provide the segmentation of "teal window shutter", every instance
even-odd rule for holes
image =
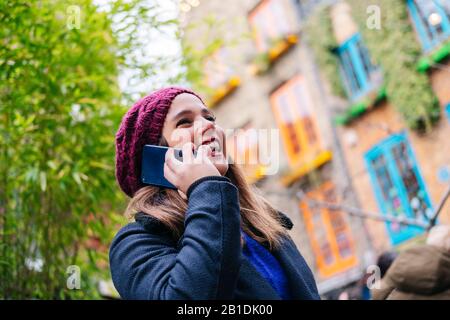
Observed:
[[[415,28],[419,37],[423,48],[425,52],[431,51],[431,50],[450,37],[450,5],[448,0],[407,0],[408,9],[415,26]]]
[[[411,147],[405,133],[399,133],[391,136],[377,144],[365,154],[365,161],[379,208],[382,214],[413,219],[422,222],[428,222],[433,212],[432,205],[424,182]],[[424,232],[423,228],[415,226],[403,225],[396,223],[387,222],[386,226],[392,244],[396,245],[401,243]]]
[[[370,77],[373,71],[377,69],[371,62],[368,50],[363,43],[360,34],[356,33],[339,47],[337,49],[337,53],[339,58],[341,75],[345,84],[345,85],[349,99],[353,101],[357,100],[369,92],[372,88]]]

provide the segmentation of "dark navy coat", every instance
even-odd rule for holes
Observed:
[[[258,272],[242,253],[240,226],[240,212],[237,189],[227,177],[205,177],[195,182],[188,190],[188,209],[185,215],[185,229],[182,237],[177,241],[173,239],[168,228],[155,218],[144,214],[138,214],[135,221],[122,228],[115,237],[110,248],[110,268],[114,284],[123,299],[149,299],[153,300],[184,299],[206,300],[237,299],[261,299],[276,300],[280,299],[275,290]],[[290,237],[286,237],[280,249],[271,252],[279,261],[285,272],[289,282],[292,299],[319,299],[315,281],[311,271]],[[280,212],[281,224],[288,229],[292,229],[292,221]]]

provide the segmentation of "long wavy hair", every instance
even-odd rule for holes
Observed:
[[[287,231],[282,225],[279,214],[267,200],[262,196],[257,188],[249,185],[246,180],[242,169],[236,164],[230,163],[226,175],[237,188],[239,192],[239,200],[241,219],[241,229],[260,243],[267,242],[270,250],[277,248],[281,245],[282,237],[287,235]],[[185,213],[188,208],[188,201],[182,197],[177,190],[163,188],[155,186],[145,186],[138,190],[128,204],[125,214],[128,219],[133,219],[137,213],[143,213],[152,216],[161,222],[170,229],[174,239],[179,239],[182,235],[184,231],[184,223]],[[167,142],[162,138],[158,145],[167,146]],[[241,239],[242,245],[245,241]]]

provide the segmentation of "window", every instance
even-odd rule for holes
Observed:
[[[450,122],[450,103],[446,105],[445,109],[445,113],[448,121]]]
[[[215,89],[219,88],[227,82],[234,74],[232,69],[227,63],[230,59],[227,49],[222,47],[209,57],[205,60],[205,69],[206,81],[209,88]]]
[[[300,208],[303,215],[307,231],[316,260],[318,271],[324,277],[328,277],[340,272],[344,271],[356,265],[357,261],[352,237],[350,229],[341,211],[327,209],[323,206],[311,204],[303,200],[300,204]],[[333,184],[329,182],[324,184],[317,189],[307,193],[308,200],[323,201],[327,203],[337,203],[337,198]]]
[[[401,133],[390,137],[374,147],[370,151],[366,153],[365,158],[378,204],[383,214],[400,217],[406,217],[423,221],[427,221],[432,214],[432,207],[424,184],[414,158],[412,151],[405,134]],[[422,233],[422,228],[414,226],[403,225],[387,222],[386,224],[391,241],[395,245]]]
[[[272,41],[284,37],[292,31],[289,25],[286,10],[289,10],[287,1],[281,0],[263,0],[249,15],[249,22],[255,34],[257,47],[259,51],[264,52],[268,51],[272,45]]]
[[[338,48],[337,52],[339,57],[342,77],[343,78],[348,95],[351,100],[355,100],[359,98],[370,90],[372,86],[374,72],[377,68],[372,63],[367,49],[362,42],[360,34],[358,32]]]
[[[321,149],[321,142],[319,138],[315,121],[313,117],[313,103],[310,95],[305,86],[304,78],[300,76],[296,76],[284,84],[272,94],[270,98],[273,111],[284,142],[285,149],[290,163],[292,167],[296,167],[306,160],[312,160]]]
[[[417,32],[421,41],[424,51],[430,51],[444,40],[450,37],[450,2],[447,0],[408,0],[408,7]]]

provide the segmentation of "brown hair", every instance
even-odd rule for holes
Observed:
[[[260,194],[258,190],[247,183],[243,171],[238,165],[230,163],[227,173],[225,174],[238,189],[239,193],[239,203],[241,211],[241,224],[242,230],[260,243],[267,242],[271,250],[278,247],[281,243],[282,236],[287,235],[287,230],[282,226],[279,214]],[[177,190],[167,189],[154,186],[145,186],[137,191],[128,204],[125,214],[127,218],[132,219],[136,213],[141,212],[149,215],[160,221],[170,229],[174,238],[179,239],[182,235],[184,231],[184,216],[188,206],[187,200],[180,195]],[[164,138],[159,145],[166,145]]]

